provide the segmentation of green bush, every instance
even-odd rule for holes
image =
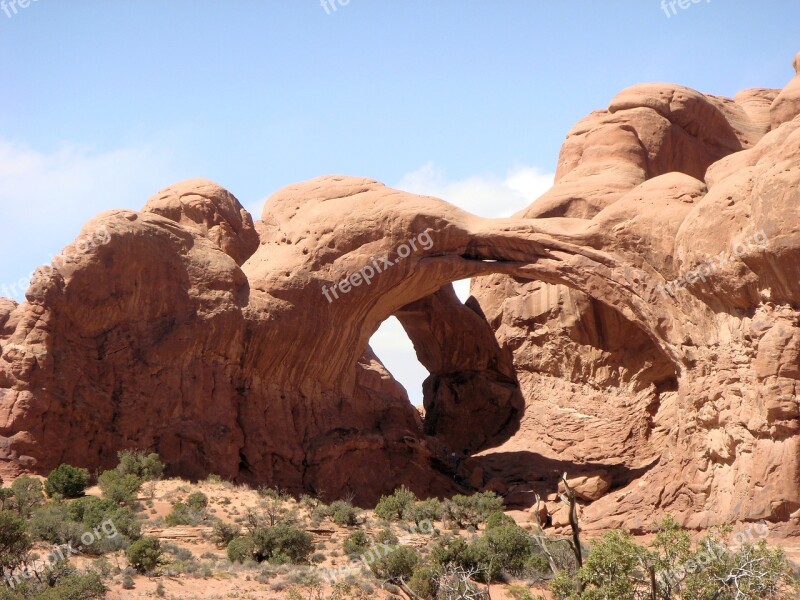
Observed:
[[[401,486],[390,495],[381,497],[374,510],[375,515],[381,518],[389,520],[402,520],[406,518],[406,513],[409,509],[417,500],[416,495],[404,486]]]
[[[162,555],[162,551],[160,541],[155,538],[144,537],[130,545],[126,552],[127,559],[132,567],[137,571],[144,574],[153,572],[158,566]]]
[[[441,575],[441,570],[433,566],[423,564],[417,566],[407,584],[408,586],[416,595],[424,600],[436,600],[439,588],[439,579]]]
[[[145,454],[144,452],[133,450],[126,450],[118,453],[118,465],[116,469],[119,474],[123,476],[133,476],[143,481],[154,481],[162,478],[164,471],[164,466],[160,459],[159,455],[155,453]]]
[[[724,528],[707,536],[692,549],[691,540],[672,518],[668,518],[657,524],[659,532],[649,548],[638,546],[627,531],[609,531],[593,544],[581,569],[572,577],[567,570],[560,572],[551,583],[551,590],[557,600],[594,600],[600,598],[612,598],[620,600],[635,600],[643,596],[663,598],[735,600],[792,598],[797,591],[790,564],[781,548],[769,548],[763,538],[754,544],[746,542],[734,550],[729,539],[730,528]],[[577,593],[577,582],[582,584],[583,592]]]
[[[235,538],[228,543],[227,550],[227,555],[229,560],[234,563],[243,563],[249,560],[255,560],[256,552],[256,543],[252,536],[244,536]]]
[[[35,596],[35,600],[88,600],[104,598],[107,590],[99,575],[95,573],[86,573],[84,574],[76,574],[70,575],[58,581],[56,585],[42,593]]]
[[[26,522],[18,516],[8,511],[0,511],[0,573],[5,570],[11,571],[24,562],[32,547],[32,541],[27,532]]]
[[[141,538],[141,523],[129,506],[121,507],[113,500],[87,496],[73,501],[65,505],[66,516],[69,520],[80,524],[83,531],[93,531],[97,529],[105,534],[90,546],[82,548],[82,552],[98,555],[127,548],[132,542]],[[108,535],[111,523],[117,534],[112,537]]]
[[[399,544],[399,539],[389,528],[379,531],[376,537],[377,543],[385,545],[393,546]]]
[[[28,531],[34,539],[51,543],[55,545],[59,545],[71,542],[77,546],[81,535],[84,531],[80,524],[70,519],[69,511],[65,505],[51,503],[37,508],[32,515],[28,523]]]
[[[509,525],[517,525],[513,518],[507,515],[503,511],[498,511],[491,514],[488,518],[486,522],[486,530],[494,529],[498,527]]]
[[[0,510],[6,510],[11,507],[14,494],[14,491],[10,488],[0,488]]]
[[[468,546],[465,559],[467,565],[477,568],[486,577],[493,581],[498,579],[503,572],[518,576],[524,574],[526,565],[533,553],[535,545],[533,538],[524,530],[515,524],[513,525],[503,525],[487,531],[479,538]]]
[[[503,499],[492,492],[482,492],[470,496],[456,495],[444,504],[444,513],[446,518],[461,528],[471,527],[478,528],[480,524],[486,521],[489,516],[503,509]]]
[[[441,520],[443,512],[443,505],[438,499],[433,498],[413,503],[403,511],[403,517],[414,522],[415,524],[420,525],[423,521],[428,521],[432,522]]]
[[[109,470],[103,472],[98,479],[98,483],[105,497],[119,504],[124,504],[130,506],[134,504],[138,493],[144,481],[139,476],[132,474],[123,474],[116,470]]]
[[[465,557],[468,545],[466,541],[460,537],[448,534],[438,541],[431,551],[431,560],[436,564],[443,567],[450,565],[461,566],[465,564]]]
[[[193,493],[187,498],[186,503],[187,507],[191,510],[199,513],[206,511],[209,504],[209,498],[203,493],[198,491]]]
[[[63,463],[49,474],[45,483],[45,490],[47,495],[52,498],[56,495],[66,498],[78,498],[84,495],[85,490],[88,485],[89,475],[87,469],[77,468]]]
[[[205,520],[207,516],[208,497],[201,492],[195,492],[189,496],[185,502],[175,502],[173,505],[173,511],[164,519],[168,526],[186,525],[196,525]]]
[[[367,535],[363,530],[359,530],[352,533],[344,540],[343,547],[345,553],[350,556],[359,556],[364,554],[370,549],[370,543]]]
[[[267,560],[280,564],[290,562],[296,564],[306,563],[313,550],[313,535],[294,525],[283,523],[273,527],[259,528],[253,532],[252,536],[256,546],[256,559],[260,562]]]
[[[384,555],[369,564],[376,576],[396,584],[402,580],[407,581],[413,576],[414,572],[421,560],[417,551],[412,548],[403,546],[397,546]]]
[[[231,541],[240,536],[241,532],[241,528],[237,525],[227,523],[218,519],[213,526],[211,536],[211,540],[218,546],[226,548]]]
[[[25,518],[29,518],[35,508],[44,503],[43,490],[43,486],[40,480],[29,476],[23,476],[16,479],[11,487],[13,494],[13,504],[18,513]]]
[[[351,527],[357,525],[359,520],[360,511],[354,507],[349,502],[341,501],[337,501],[330,505],[330,509],[332,513],[332,519],[334,523],[342,527]]]

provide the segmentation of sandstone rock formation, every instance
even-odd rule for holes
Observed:
[[[646,528],[656,513],[669,511],[693,528],[736,519],[800,522],[800,419],[797,397],[800,374],[800,118],[795,111],[796,80],[785,90],[748,89],[731,100],[668,84],[634,85],[574,127],[563,146],[555,186],[523,212],[508,219],[481,219],[438,199],[403,193],[369,179],[334,176],[288,186],[269,199],[256,223],[229,192],[205,179],[180,183],[159,193],[139,212],[111,211],[86,224],[81,237],[101,229],[109,235],[102,245],[66,248],[67,264],[38,272],[22,305],[0,299],[0,469],[5,477],[26,470],[44,472],[64,461],[97,469],[113,464],[117,449],[136,447],[158,450],[174,473],[197,478],[214,471],[224,477],[334,497],[351,493],[364,504],[404,482],[420,494],[443,495],[471,487],[503,490],[509,502],[531,505],[535,492],[551,498],[563,471],[582,485],[586,525]],[[422,418],[368,344],[382,320],[398,316],[431,374],[424,385],[426,416]],[[464,305],[456,298],[450,282],[473,277],[472,298]],[[476,456],[453,464],[449,453],[465,450]]]

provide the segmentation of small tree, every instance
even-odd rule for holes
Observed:
[[[10,507],[14,494],[14,490],[10,488],[0,488],[0,510],[5,510]]]
[[[25,518],[29,518],[36,507],[42,504],[44,500],[43,493],[43,486],[40,480],[29,476],[23,476],[16,479],[11,487],[13,494],[13,503],[18,513]]]
[[[211,539],[218,547],[227,547],[231,541],[240,536],[241,532],[241,528],[237,525],[227,523],[221,520],[217,520],[214,524],[212,530]]]
[[[157,538],[144,537],[133,543],[127,550],[126,555],[131,566],[139,572],[144,574],[152,572],[158,567],[162,553],[160,542]]]
[[[116,470],[109,470],[103,472],[98,479],[98,483],[104,495],[109,499],[119,504],[131,505],[136,502],[136,497],[142,485],[142,479],[135,475],[131,474],[122,474]]]
[[[386,520],[403,520],[406,516],[406,512],[417,500],[416,495],[404,486],[401,486],[390,495],[381,497],[374,510],[375,515]]]
[[[62,464],[49,474],[45,483],[45,491],[49,498],[58,495],[64,498],[78,498],[83,496],[89,480],[89,474],[86,469],[78,468],[66,464]]]
[[[25,521],[18,516],[8,511],[0,511],[0,571],[12,571],[25,562],[32,547],[32,542],[27,533],[27,527]]]
[[[351,533],[344,541],[343,548],[345,553],[350,556],[357,556],[365,554],[370,549],[370,544],[367,534],[362,530],[358,530]]]
[[[252,536],[248,536],[236,537],[229,542],[227,549],[227,555],[229,560],[234,563],[243,563],[247,561],[256,559],[256,543]]]
[[[503,509],[503,499],[492,492],[484,492],[469,496],[457,495],[445,503],[444,512],[447,519],[462,528],[471,527],[477,528],[492,514]]]
[[[290,562],[296,564],[307,562],[309,557],[313,550],[313,536],[297,526],[283,523],[273,527],[257,529],[252,535],[255,542],[257,561],[269,560],[273,562],[282,563]]]
[[[421,560],[417,551],[412,548],[404,546],[397,546],[378,559],[369,564],[376,576],[396,585],[403,583],[411,578],[416,568]]]
[[[172,514],[167,515],[165,521],[169,526],[184,525],[195,525],[205,520],[207,516],[207,509],[209,501],[207,496],[201,492],[195,492],[189,496],[185,502],[174,502]]]
[[[157,481],[163,476],[164,470],[164,464],[162,463],[158,454],[154,453],[145,454],[144,452],[135,450],[125,450],[118,453],[118,465],[116,469],[121,475],[132,475],[137,477],[143,481]]]
[[[412,504],[404,511],[403,516],[412,521],[418,526],[425,521],[433,522],[442,519],[443,506],[441,502],[435,498],[425,500],[416,502]]]

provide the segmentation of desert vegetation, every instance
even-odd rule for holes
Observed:
[[[736,540],[731,527],[719,528],[695,540],[669,516],[654,523],[652,539],[642,543],[625,530],[614,530],[592,539],[582,539],[578,529],[546,534],[542,523],[518,522],[504,511],[503,498],[489,491],[445,499],[420,499],[404,486],[381,498],[372,510],[362,510],[346,500],[326,501],[308,496],[297,498],[271,488],[251,489],[213,477],[198,483],[163,478],[164,467],[157,455],[128,451],[120,453],[118,467],[98,474],[93,488],[87,471],[62,464],[44,480],[23,475],[0,492],[0,562],[5,580],[0,600],[105,598],[111,591],[120,597],[259,598],[267,591],[273,598],[325,600],[352,598],[408,598],[415,600],[489,599],[634,600],[638,598],[720,600],[760,598],[790,599],[797,593],[797,573],[781,548],[769,546],[765,540]]]

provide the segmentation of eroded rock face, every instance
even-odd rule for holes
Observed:
[[[796,521],[800,507],[800,418],[796,396],[800,371],[800,197],[800,119],[784,119],[790,91],[754,89],[725,100],[666,83],[630,87],[574,128],[563,147],[555,186],[524,212],[510,219],[481,219],[442,201],[393,190],[371,179],[331,176],[289,186],[271,197],[256,224],[231,194],[211,181],[194,180],[169,187],[147,202],[142,212],[112,211],[87,224],[84,234],[101,229],[109,235],[103,244],[65,249],[66,263],[37,274],[22,305],[0,300],[0,456],[2,475],[48,470],[63,462],[95,468],[112,465],[118,449],[136,447],[157,450],[176,474],[199,478],[213,471],[227,478],[335,497],[350,494],[366,505],[403,482],[420,494],[443,495],[468,487],[500,489],[511,503],[531,504],[535,493],[551,501],[561,473],[568,472],[582,490],[585,525],[643,528],[660,512],[670,511],[690,527],[735,520]],[[381,322],[396,314],[431,375],[425,383],[425,420],[367,344]],[[449,283],[473,277],[472,299],[460,304]],[[453,462],[449,454],[465,450],[477,456]]]
[[[244,263],[255,251],[259,244],[259,238],[251,216],[231,193],[212,181],[199,179],[182,182],[166,188],[147,201],[142,211],[159,215],[176,222],[208,238],[240,265]]]
[[[792,120],[800,114],[800,54],[799,52],[794,61],[793,65],[797,74],[787,86],[780,93],[775,99],[771,106],[770,111],[771,125],[772,129],[777,129],[781,125]]]

